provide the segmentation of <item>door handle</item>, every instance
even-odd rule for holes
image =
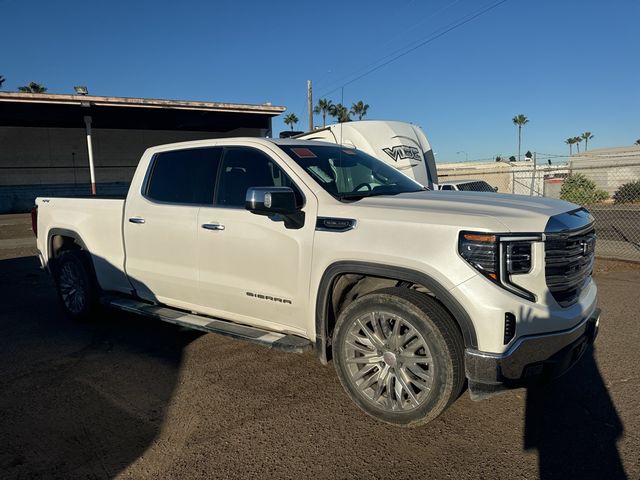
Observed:
[[[206,223],[202,225],[202,228],[209,230],[216,230],[220,231],[225,230],[225,226],[221,224],[217,223]]]
[[[145,223],[145,219],[140,217],[133,217],[128,219],[130,223],[139,224],[143,224]]]

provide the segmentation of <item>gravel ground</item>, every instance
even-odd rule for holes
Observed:
[[[105,478],[165,479],[202,478],[430,478],[593,479],[640,478],[640,332],[639,319],[640,265],[617,262],[599,262],[596,275],[603,312],[600,335],[595,345],[572,371],[555,383],[538,389],[512,391],[482,402],[472,402],[465,392],[448,411],[429,425],[415,429],[399,429],[376,422],[359,411],[342,390],[332,366],[322,367],[312,353],[301,355],[279,353],[220,336],[196,332],[110,310],[90,324],[73,324],[61,314],[51,280],[38,269],[32,243],[27,242],[29,226],[25,216],[4,216],[0,218],[0,398],[0,476],[4,479],[43,478],[78,479]]]

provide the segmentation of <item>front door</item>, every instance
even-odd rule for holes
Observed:
[[[312,245],[317,207],[315,196],[309,191],[303,192],[279,166],[269,150],[247,147],[225,147],[219,173],[213,206],[200,208],[197,233],[199,272],[199,302],[206,313],[239,322],[276,330],[302,333],[306,332],[305,309],[308,303]],[[282,220],[253,214],[245,209],[246,189],[256,186],[287,186],[293,188],[306,215],[304,227],[297,229],[286,229]]]

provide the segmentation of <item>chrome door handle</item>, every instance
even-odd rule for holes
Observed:
[[[217,223],[207,223],[202,225],[202,228],[209,230],[218,230],[220,231],[225,230],[225,226],[221,224]]]
[[[129,222],[132,223],[139,224],[143,224],[145,223],[145,219],[144,218],[136,217],[131,217],[133,218],[129,218]]]

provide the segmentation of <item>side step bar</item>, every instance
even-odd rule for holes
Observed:
[[[298,336],[287,334],[278,333],[207,317],[197,315],[165,307],[154,305],[128,298],[105,297],[102,302],[107,306],[132,313],[154,318],[185,327],[209,333],[215,333],[240,339],[281,351],[299,353],[310,350],[312,346],[310,341]]]

